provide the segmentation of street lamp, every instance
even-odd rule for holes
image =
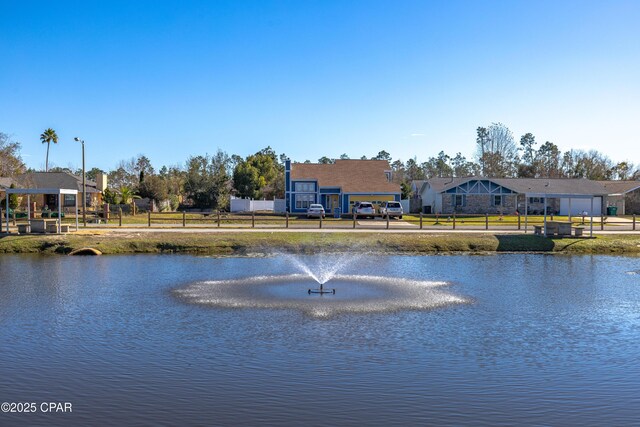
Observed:
[[[82,169],[83,173],[82,178],[82,201],[83,211],[82,209],[83,215],[83,226],[86,227],[86,193],[85,195],[86,189],[86,185],[85,176],[86,178],[85,169],[85,157],[84,140],[80,139],[79,137],[75,137],[74,140],[82,143]]]

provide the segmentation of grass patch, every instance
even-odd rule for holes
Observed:
[[[362,252],[388,254],[420,254],[469,252],[474,253],[499,252],[551,252],[577,254],[640,254],[640,235],[608,235],[590,239],[579,239],[571,238],[555,239],[526,235],[461,234],[391,233],[352,233],[348,232],[318,233],[292,232],[285,233],[269,232],[236,233],[232,232],[210,233],[175,233],[158,231],[137,233],[93,232],[77,233],[60,236],[56,235],[6,235],[0,236],[0,253],[27,253],[66,254],[81,247],[93,247],[105,254],[150,253],[195,253],[217,255],[242,255],[277,252],[307,253],[326,252]]]

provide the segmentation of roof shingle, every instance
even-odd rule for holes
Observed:
[[[82,178],[66,172],[29,172],[19,176],[16,184],[28,188],[55,188],[74,189],[82,192]],[[97,189],[97,184],[93,181],[86,179],[86,193],[92,193],[99,192]]]
[[[564,195],[597,195],[622,194],[640,188],[640,181],[598,181],[579,178],[488,178],[484,177],[446,178],[436,178],[429,178],[427,181],[435,192],[443,192],[471,180],[488,180],[521,194],[532,193]]]
[[[387,160],[345,160],[341,159],[332,164],[291,163],[291,180],[317,180],[319,187],[340,187],[343,193],[400,193],[400,185],[388,182],[385,171],[392,171]]]

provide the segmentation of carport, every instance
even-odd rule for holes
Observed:
[[[77,232],[79,228],[78,219],[78,190],[74,189],[42,188],[35,189],[29,188],[6,188],[6,232],[9,233],[9,195],[14,194],[27,195],[27,219],[31,222],[31,195],[50,194],[58,195],[58,207],[57,232],[61,234],[62,200],[62,195],[75,195],[75,206],[76,228]]]

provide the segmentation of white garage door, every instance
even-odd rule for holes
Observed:
[[[571,215],[582,215],[583,212],[587,212],[587,215],[601,216],[601,197],[593,197],[593,212],[591,212],[591,199],[581,199],[571,198]],[[562,198],[560,201],[560,215],[569,215],[569,198]]]

